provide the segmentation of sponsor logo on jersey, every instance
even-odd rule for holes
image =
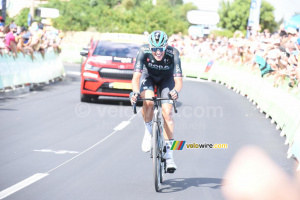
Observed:
[[[173,55],[173,50],[167,49],[166,48],[166,52]]]
[[[181,71],[178,64],[176,66],[176,73],[180,73]]]
[[[170,64],[170,60],[168,59],[164,59],[164,63],[168,65]]]
[[[171,68],[169,66],[165,65],[166,66],[154,64],[150,63],[148,63],[148,65],[151,69],[152,68],[160,70],[168,70]]]
[[[139,60],[136,64],[135,68],[140,68],[141,64],[141,62]]]
[[[145,77],[141,82],[143,86],[144,84],[145,86],[146,79]]]
[[[168,52],[166,52],[166,56],[167,55],[171,57],[175,56],[174,55]]]

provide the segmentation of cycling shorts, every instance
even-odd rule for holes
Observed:
[[[160,80],[161,81],[155,82],[153,79],[147,72],[147,70],[144,70],[142,73],[140,80],[140,93],[147,90],[155,91],[155,86],[157,86],[159,92],[161,93],[158,95],[162,98],[169,98],[169,92],[174,88],[175,84],[174,78],[172,73],[170,76],[169,76]],[[162,100],[161,102],[162,104],[165,103],[173,104],[173,101],[171,100]]]

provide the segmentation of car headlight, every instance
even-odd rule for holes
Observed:
[[[95,71],[99,71],[99,68],[97,67],[95,67],[91,65],[86,63],[84,69],[84,70]]]

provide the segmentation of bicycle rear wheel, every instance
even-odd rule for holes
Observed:
[[[155,189],[158,193],[159,189],[160,183],[162,180],[161,175],[162,177],[161,170],[161,155],[159,141],[160,143],[160,137],[159,128],[156,122],[154,124],[153,122],[152,133],[153,139],[152,137],[153,147],[153,169],[154,181]]]

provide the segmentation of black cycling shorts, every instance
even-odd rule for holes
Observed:
[[[160,90],[160,97],[163,98],[169,98],[169,92],[174,88],[175,84],[173,74],[165,78],[164,78],[157,82],[156,83],[147,72],[147,70],[144,70],[142,73],[140,80],[140,93],[146,90],[152,90],[154,93],[155,87],[156,85],[158,89],[159,92]],[[173,104],[173,101],[171,100],[162,100],[161,102],[162,104],[165,103]]]

